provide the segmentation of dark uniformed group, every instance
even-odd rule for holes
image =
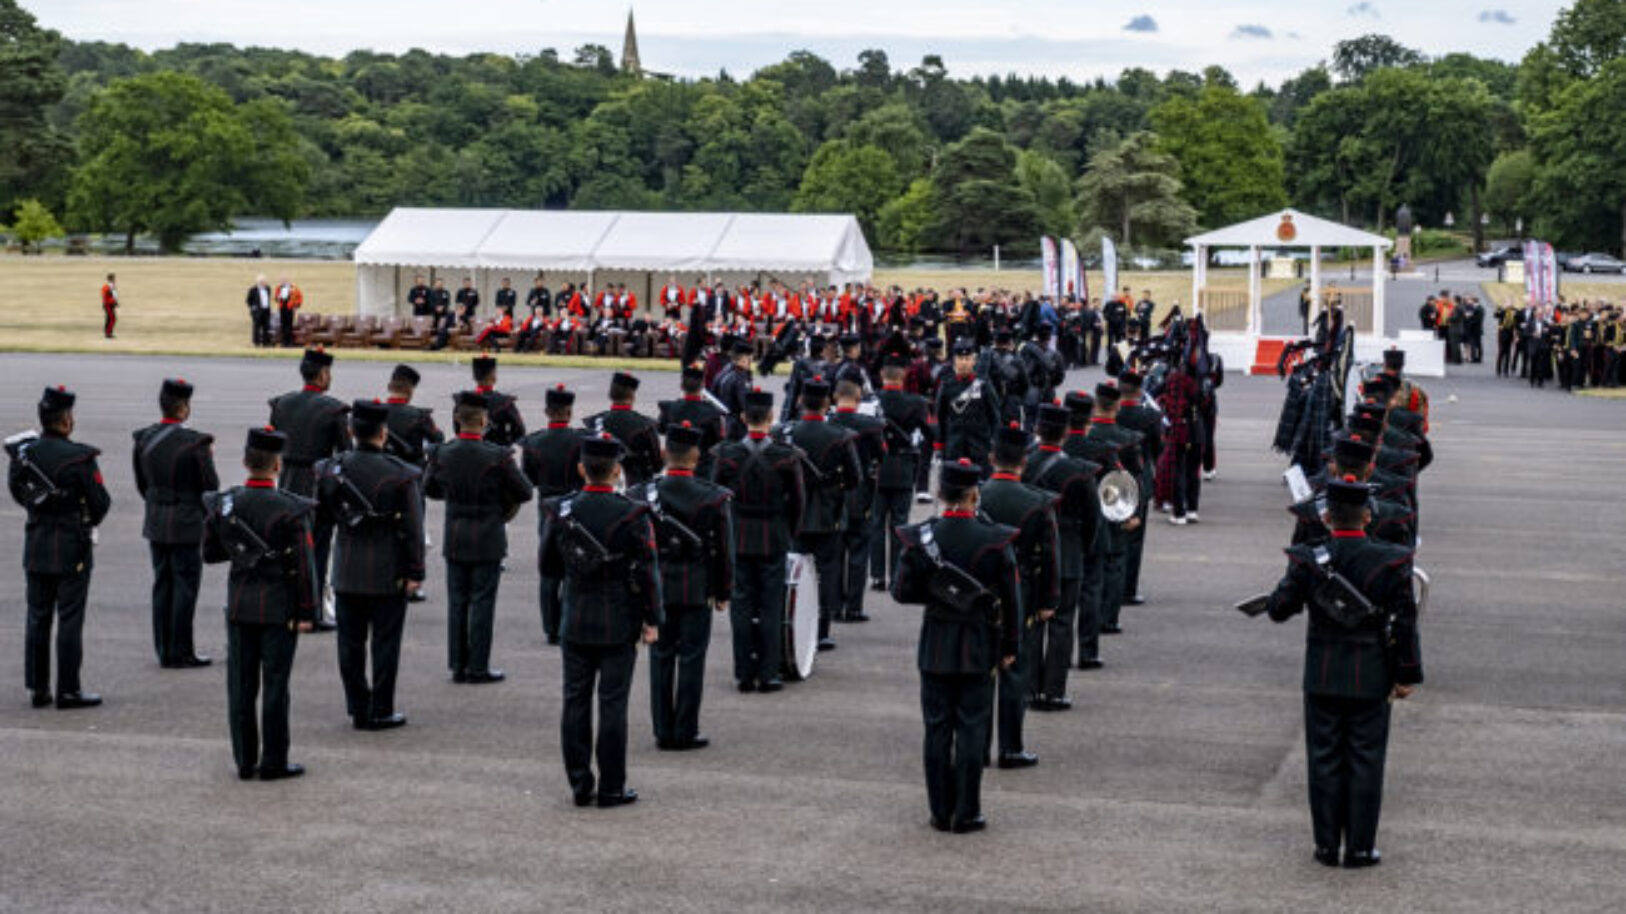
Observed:
[[[1087,392],[1055,397],[1054,385],[1012,403],[995,380],[1008,337],[984,349],[961,337],[925,395],[907,390],[914,363],[906,352],[881,354],[877,390],[857,350],[828,360],[817,347],[791,372],[791,408],[781,422],[772,394],[752,384],[749,354],[730,349],[727,364],[684,368],[679,399],[658,404],[658,419],[637,412],[638,378],[614,374],[609,409],[572,426],[575,394],[561,385],[545,392],[546,428],[527,434],[513,397],[497,392],[495,359],[474,359],[475,388],[456,394],[450,440],[412,399],[419,375],[397,366],[385,401],[329,398],[333,357],[310,349],[300,364],[304,388],[271,401],[271,424],[247,433],[244,484],[219,492],[209,437],[185,428],[192,388],[181,379],[163,382],[160,423],[136,433],[135,465],[152,549],[154,646],[165,668],[208,665],[193,649],[191,626],[201,562],[230,562],[227,607],[230,727],[239,776],[272,780],[302,773],[288,758],[288,682],[298,634],[324,625],[329,581],[347,711],[358,730],[386,730],[406,724],[393,695],[407,602],[421,599],[425,570],[424,498],[445,501],[441,545],[447,581],[448,665],[453,683],[486,684],[505,678],[491,663],[493,614],[507,550],[506,526],[527,500],[538,499],[541,628],[563,655],[562,752],[576,804],[615,807],[638,799],[626,782],[627,708],[639,642],[649,644],[652,718],[658,748],[684,752],[709,745],[698,722],[712,612],[730,613],[734,680],[743,693],[783,689],[787,560],[796,553],[817,566],[818,649],[835,649],[832,622],[865,622],[864,585],[925,608],[918,648],[927,790],[933,828],[960,833],[983,829],[979,782],[986,764],[1023,769],[1039,762],[1022,738],[1025,711],[1066,711],[1070,669],[1101,669],[1100,636],[1122,633],[1121,605],[1136,602],[1146,515],[1167,420],[1143,393],[1137,366]],[[1383,605],[1409,610],[1409,550],[1356,539],[1369,523],[1386,536],[1415,535],[1415,469],[1422,440],[1405,409],[1398,372],[1375,378],[1324,480],[1328,510],[1304,518],[1293,568],[1269,603],[1279,620],[1311,601],[1311,653],[1330,659],[1306,680],[1317,847],[1334,849],[1341,829],[1352,861],[1370,853],[1390,684],[1420,682],[1413,611],[1392,613],[1382,630],[1333,631],[1313,600],[1316,543],[1327,540],[1333,566]],[[109,509],[92,448],[71,441],[73,394],[51,388],[40,401],[41,434],[10,439],[12,495],[28,507],[29,685],[36,705],[83,706],[99,699],[79,689],[77,644],[91,561],[90,532]],[[940,514],[910,526],[910,502],[935,462]],[[1406,646],[1395,668],[1375,667],[1359,646],[1380,633]],[[1341,499],[1356,488],[1406,502],[1344,511]],[[51,692],[48,642],[53,614],[60,624],[57,688]],[[1110,478],[1133,480],[1121,511],[1106,512]]]

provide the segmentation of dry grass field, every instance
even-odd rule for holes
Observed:
[[[307,310],[345,314],[355,308],[354,268],[348,262],[193,258],[118,258],[0,255],[0,350],[169,354],[276,355],[250,347],[245,292],[260,272],[275,283],[286,276],[302,288]],[[876,283],[912,289],[997,288],[1036,292],[1041,282],[1034,271],[952,270],[877,270]],[[1137,297],[1146,289],[1163,306],[1191,300],[1190,275],[1184,272],[1121,273],[1120,285],[1128,285]],[[117,273],[121,304],[114,340],[103,340],[99,289],[109,271]],[[1211,271],[1212,286],[1245,288],[1247,275],[1239,270]],[[1265,281],[1266,295],[1292,285],[1289,281]],[[1091,273],[1091,290],[1100,290],[1103,276]],[[452,359],[456,357],[419,354],[417,360]]]
[[[1572,302],[1591,301],[1606,301],[1619,302],[1626,299],[1626,286],[1619,283],[1572,281],[1566,277],[1561,290],[1565,299]],[[1525,289],[1522,284],[1486,282],[1482,284],[1488,301],[1496,306],[1512,305],[1517,307],[1524,304]]]

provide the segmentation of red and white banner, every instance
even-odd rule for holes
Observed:
[[[1058,294],[1058,271],[1059,263],[1057,245],[1055,239],[1049,236],[1042,236],[1041,241],[1043,280],[1043,289],[1042,294],[1050,297],[1054,300]]]
[[[1554,249],[1550,244],[1538,241],[1528,241],[1523,244],[1524,252],[1525,284],[1528,302],[1533,305],[1547,306],[1556,303],[1558,294],[1558,271]]]
[[[1060,294],[1062,299],[1075,299],[1084,294],[1081,282],[1082,273],[1080,265],[1080,259],[1074,243],[1071,239],[1062,239],[1061,247]]]

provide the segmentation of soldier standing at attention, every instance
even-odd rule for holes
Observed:
[[[279,488],[303,498],[314,499],[316,492],[315,463],[352,447],[346,415],[349,407],[327,394],[331,384],[333,356],[318,348],[306,350],[299,368],[304,383],[301,390],[271,399],[270,426],[287,436],[286,448],[279,462],[281,469]],[[317,579],[321,586],[322,604],[314,625],[314,631],[330,631],[334,629],[331,592],[328,586],[328,562],[333,532],[332,525],[319,518],[313,530]]]
[[[507,551],[506,524],[532,496],[531,489],[515,464],[509,449],[483,439],[487,418],[485,395],[468,390],[457,395],[454,421],[457,437],[432,451],[423,479],[426,497],[446,501],[442,551],[447,565],[448,615],[448,659],[453,683],[479,684],[501,682],[505,673],[489,665],[494,614],[503,561]]]
[[[731,362],[718,375],[714,385],[715,392],[728,412],[726,419],[726,439],[737,441],[745,437],[746,429],[743,418],[745,395],[752,390],[752,373],[750,361],[753,349],[749,343],[736,341],[729,354]]]
[[[422,472],[426,465],[428,448],[444,442],[444,435],[433,420],[431,409],[412,405],[412,400],[420,380],[420,374],[410,366],[401,363],[393,370],[388,386],[386,435],[385,452],[408,463]],[[421,581],[405,595],[409,603],[424,602],[426,598]],[[420,477],[419,494],[421,503],[423,494]]]
[[[1086,450],[1099,456],[1096,461],[1105,465],[1108,459],[1116,459],[1117,465],[1138,481],[1143,476],[1141,435],[1116,424],[1122,394],[1114,384],[1103,382],[1096,387],[1092,412],[1084,443]],[[1125,594],[1124,573],[1130,538],[1142,526],[1141,517],[1150,494],[1144,487],[1140,487],[1137,513],[1117,526],[1118,536],[1109,541],[1108,559],[1102,570],[1100,598],[1097,607],[1101,634],[1121,634],[1120,612]]]
[[[651,480],[662,468],[660,436],[655,421],[635,411],[637,389],[640,385],[639,378],[628,374],[618,372],[613,375],[609,389],[610,409],[585,419],[583,425],[596,436],[607,432],[621,443],[625,453],[621,465],[628,485],[636,485]]]
[[[873,590],[885,592],[896,553],[896,545],[890,529],[907,523],[912,495],[916,487],[917,469],[930,447],[932,429],[927,398],[905,391],[905,378],[909,363],[904,356],[895,354],[887,357],[881,371],[883,385],[878,397],[886,448],[879,467],[872,524],[870,572]]]
[[[635,803],[638,793],[626,786],[627,707],[639,640],[653,645],[663,621],[661,577],[649,507],[616,493],[622,445],[610,436],[594,436],[582,442],[580,472],[586,483],[579,493],[560,499],[550,510],[540,547],[542,567],[550,574],[562,578],[563,702],[561,734],[565,767],[576,805],[587,806],[595,801],[603,809]],[[594,691],[597,695],[599,727],[596,743],[593,735]],[[596,785],[592,764],[595,754],[599,765]]]
[[[1124,370],[1118,380],[1118,389],[1122,393],[1117,420],[1122,427],[1141,435],[1141,451],[1142,471],[1137,478],[1142,496],[1138,513],[1140,524],[1129,536],[1125,562],[1123,603],[1134,606],[1143,605],[1146,599],[1140,593],[1139,582],[1146,535],[1146,523],[1152,494],[1155,490],[1154,472],[1161,453],[1163,416],[1159,410],[1145,403],[1142,376],[1133,370]]]
[[[58,627],[56,639],[57,667],[55,704],[60,710],[100,705],[100,695],[81,691],[82,631],[92,567],[93,530],[105,517],[112,503],[96,462],[98,449],[73,441],[75,395],[64,387],[46,388],[37,407],[41,429],[37,438],[7,441],[6,448],[12,459],[7,480],[13,499],[27,511],[23,556],[27,603],[25,680],[36,709],[52,704],[51,675],[51,633],[53,617]]]
[[[711,472],[711,452],[726,436],[727,413],[704,395],[704,368],[698,364],[683,366],[680,383],[681,395],[679,400],[661,401],[658,405],[657,431],[662,435],[668,435],[672,429],[687,424],[701,433],[701,447],[700,462],[694,473],[702,479],[709,479]]]
[[[712,480],[734,492],[733,513],[736,536],[734,587],[730,605],[735,681],[740,692],[775,692],[783,688],[782,675],[786,556],[803,517],[806,496],[800,456],[795,448],[772,439],[773,394],[754,389],[745,395],[746,438],[718,447]]]
[[[299,632],[311,632],[321,593],[315,574],[311,516],[315,502],[277,488],[281,456],[287,441],[285,434],[269,428],[249,430],[243,460],[249,477],[244,485],[207,496],[203,548],[206,563],[231,562],[226,611],[228,709],[233,752],[240,779],[278,780],[303,775],[304,767],[289,762],[289,682]],[[258,727],[255,716],[257,700],[262,716]]]
[[[135,432],[132,459],[137,489],[145,501],[143,533],[149,544],[154,573],[152,616],[155,649],[162,668],[178,669],[208,666],[211,658],[196,655],[193,636],[193,621],[202,573],[203,494],[220,488],[212,453],[213,437],[187,428],[182,424],[190,417],[193,386],[183,379],[165,379],[159,391],[160,422]]]
[[[424,539],[420,469],[385,452],[390,412],[386,404],[358,399],[352,406],[350,421],[357,449],[317,464],[319,508],[337,528],[333,574],[336,597],[338,664],[345,691],[347,711],[357,730],[382,730],[404,726],[407,717],[395,711],[394,693],[408,594],[420,590],[424,576]],[[373,676],[369,687],[366,658],[370,635]]]
[[[1369,486],[1349,477],[1327,483],[1323,519],[1333,538],[1323,547],[1301,545],[1288,548],[1289,568],[1269,598],[1266,610],[1273,621],[1284,622],[1306,607],[1309,613],[1304,671],[1304,704],[1310,801],[1316,861],[1337,867],[1341,845],[1345,868],[1371,867],[1382,862],[1375,840],[1380,810],[1392,699],[1405,699],[1424,681],[1411,574],[1412,552],[1404,547],[1370,541],[1363,532],[1370,521]],[[1343,586],[1330,577],[1335,572]]]
[[[944,377],[937,388],[934,411],[939,432],[935,445],[944,464],[967,458],[980,466],[988,460],[994,433],[999,426],[1002,406],[992,384],[975,375],[977,352],[974,342],[966,337],[956,341],[953,351],[952,373]]]
[[[687,423],[672,427],[666,434],[667,468],[663,476],[628,491],[629,500],[650,507],[660,563],[665,620],[649,653],[653,723],[658,749],[676,751],[700,749],[709,745],[709,739],[700,733],[698,721],[712,622],[711,611],[727,612],[733,585],[734,539],[730,490],[695,476],[705,437],[700,430]]]
[[[944,508],[939,516],[922,524],[896,528],[894,534],[904,543],[891,593],[899,603],[925,605],[917,652],[925,733],[924,748],[925,774],[931,826],[941,832],[970,833],[986,828],[980,805],[980,785],[985,764],[994,691],[994,670],[1014,664],[1019,646],[1020,583],[1012,543],[1017,531],[978,517],[980,469],[967,458],[942,466],[938,494]]]
[[[998,700],[998,766],[1002,769],[1026,768],[1038,764],[1038,755],[1026,750],[1023,735],[1024,716],[1033,687],[1036,642],[1035,635],[1054,617],[1059,598],[1059,542],[1056,515],[1057,495],[1022,482],[1029,449],[1029,436],[1016,421],[998,433],[992,455],[994,473],[982,486],[980,508],[990,520],[1017,532],[1011,544],[1017,563],[1021,592],[1017,653],[1013,664],[1001,668],[997,676]]]
[[[535,488],[538,505],[538,533],[543,532],[550,501],[577,492],[583,483],[579,470],[581,444],[586,434],[570,427],[576,395],[561,383],[545,393],[546,428],[526,436],[520,443],[522,472]],[[544,570],[541,576],[539,606],[543,630],[548,644],[559,645],[560,608],[559,593],[562,581],[558,576],[551,576]]]
[[[796,551],[813,556],[817,571],[819,596],[819,651],[833,650],[836,644],[829,634],[832,621],[842,609],[842,535],[847,525],[848,494],[859,485],[862,475],[855,443],[857,435],[845,428],[826,422],[826,413],[830,404],[831,385],[818,375],[802,384],[801,418],[780,428],[782,440],[803,452],[808,462],[806,510],[796,540]]]
[[[1041,625],[1035,638],[1032,710],[1064,711],[1073,707],[1065,689],[1073,655],[1074,623],[1079,611],[1084,581],[1099,577],[1095,549],[1098,524],[1102,523],[1096,480],[1100,468],[1097,464],[1065,454],[1062,443],[1067,433],[1068,413],[1065,408],[1048,403],[1039,405],[1035,423],[1038,445],[1023,471],[1023,481],[1054,493],[1059,498],[1055,510],[1058,532],[1058,600],[1055,613]],[[1099,658],[1084,658],[1079,662],[1082,669],[1100,668]]]
[[[117,316],[117,310],[119,302],[115,274],[109,272],[106,276],[106,281],[101,290],[101,302],[104,313],[104,338],[113,339]]]
[[[506,448],[518,442],[526,433],[525,425],[514,397],[496,390],[497,376],[497,360],[488,354],[484,353],[472,360],[472,370],[477,392],[485,396],[487,404],[487,427],[484,440]]]
[[[879,468],[886,453],[885,424],[881,419],[857,412],[864,391],[855,380],[844,379],[837,382],[835,388],[835,411],[830,421],[853,432],[860,473],[858,484],[848,492],[846,526],[839,536],[842,555],[838,563],[843,568],[841,608],[835,619],[847,622],[866,622],[870,619],[863,608],[866,573],[870,568]]]

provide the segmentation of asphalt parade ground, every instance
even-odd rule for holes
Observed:
[[[1104,671],[1072,674],[1072,712],[1028,717],[1027,744],[1043,758],[1036,769],[986,774],[984,834],[947,836],[927,827],[914,644],[920,610],[869,594],[870,624],[840,626],[813,679],[776,695],[739,695],[731,685],[727,618],[715,624],[701,724],[713,745],[700,753],[658,753],[649,727],[645,658],[640,658],[632,705],[629,780],[642,799],[622,810],[574,808],[559,752],[560,662],[538,625],[534,507],[513,521],[492,660],[510,675],[498,686],[454,686],[446,677],[443,566],[432,557],[429,602],[410,608],[396,705],[411,721],[396,732],[356,732],[345,715],[332,635],[302,636],[294,671],[291,758],[309,768],[297,782],[238,782],[226,736],[222,567],[206,569],[196,641],[217,664],[197,671],[159,670],[151,648],[148,561],[130,467],[130,430],[154,420],[159,379],[179,375],[197,384],[193,426],[217,434],[221,479],[235,484],[244,428],[265,422],[267,397],[298,386],[293,361],[0,355],[0,430],[31,428],[41,386],[62,383],[79,392],[78,438],[98,446],[115,507],[101,532],[85,632],[84,686],[107,697],[99,710],[31,710],[23,686],[23,511],[7,498],[0,515],[0,881],[0,910],[26,912],[163,911],[1235,911],[1609,911],[1626,900],[1626,564],[1626,406],[1492,379],[1488,364],[1424,383],[1433,398],[1435,465],[1423,475],[1421,563],[1434,579],[1422,628],[1427,683],[1395,712],[1377,870],[1331,871],[1312,862],[1301,715],[1302,616],[1281,627],[1233,612],[1231,604],[1276,582],[1290,528],[1280,457],[1268,451],[1282,395],[1277,379],[1230,376],[1220,393],[1219,480],[1204,486],[1200,524],[1176,529],[1154,515],[1143,574],[1148,605],[1124,609],[1125,634],[1103,640]],[[534,427],[544,388],[563,380],[580,390],[579,416],[604,407],[608,371],[521,369],[501,377]],[[340,354],[333,393],[342,398],[381,396],[389,364],[347,362]],[[467,366],[430,365],[419,396],[445,424]],[[641,406],[675,393],[675,373],[647,372]],[[1094,385],[1093,370],[1073,373],[1072,386]]]

